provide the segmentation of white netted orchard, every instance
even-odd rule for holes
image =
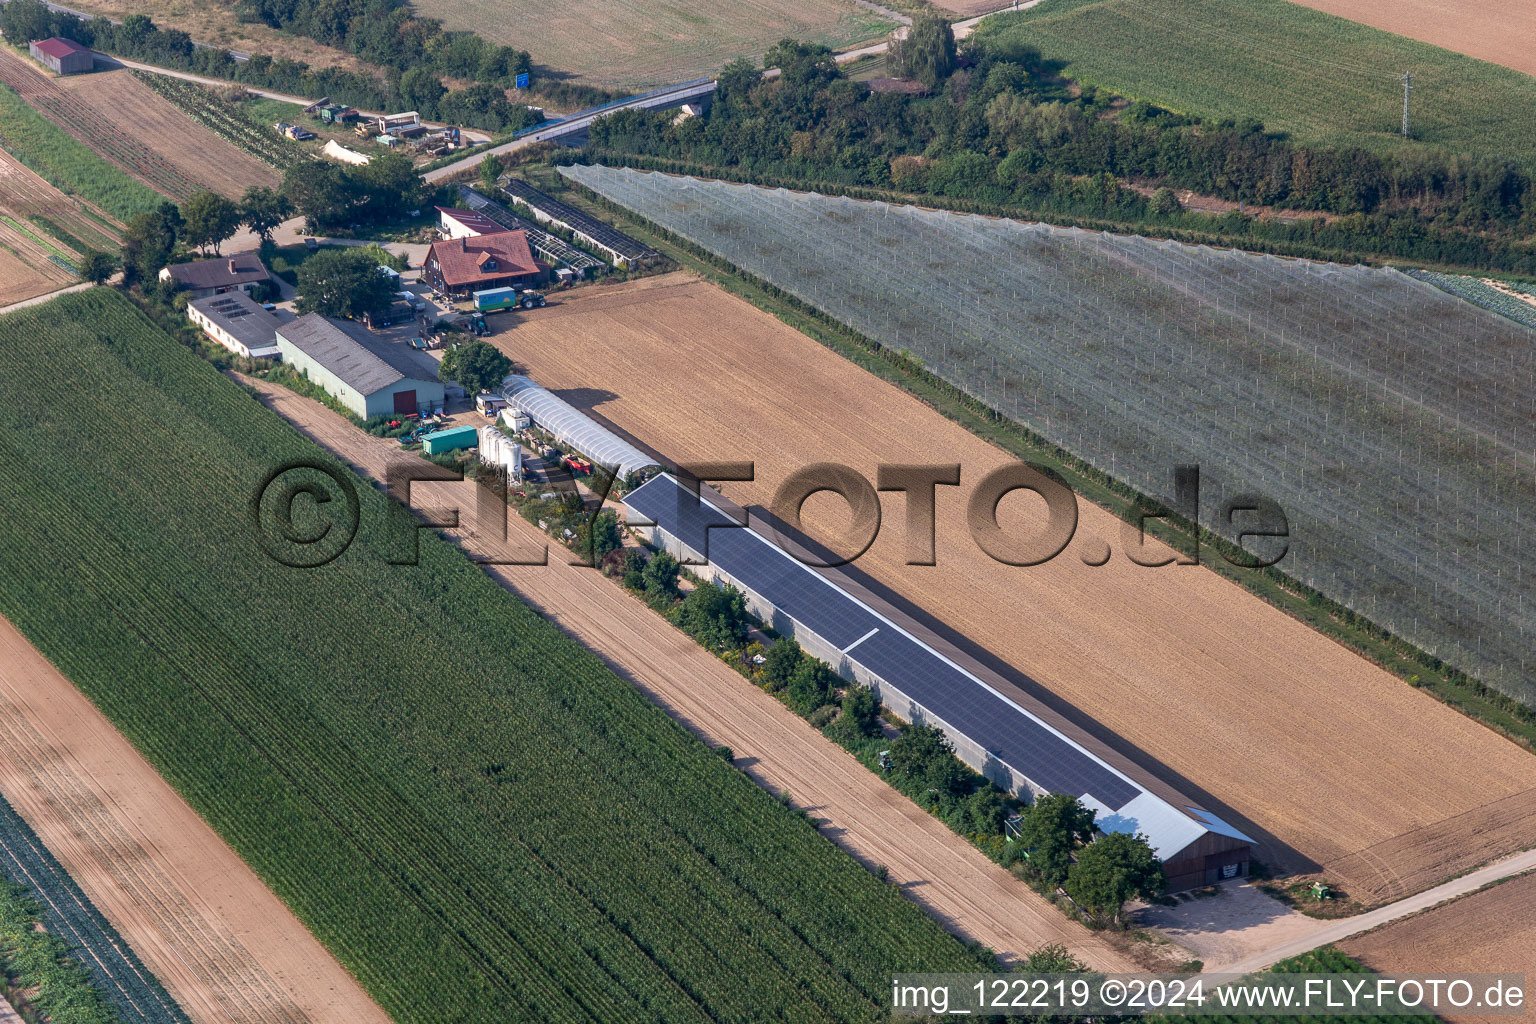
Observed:
[[[1290,520],[1291,543],[1281,568],[1390,630],[1520,698],[1536,698],[1536,595],[1526,551],[1536,511],[1536,333],[1395,271],[1309,262],[982,217],[635,171],[583,166],[563,169],[568,176],[897,350],[906,350],[948,381],[1143,492],[1170,498],[1176,464],[1201,466],[1201,522],[1213,527],[1226,496],[1254,491],[1278,501]]]

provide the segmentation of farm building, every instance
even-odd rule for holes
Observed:
[[[501,230],[494,233],[438,241],[432,244],[423,263],[421,280],[439,292],[461,297],[475,291],[501,287],[530,287],[541,283],[547,276],[547,267],[535,260],[524,232],[517,230]]]
[[[29,51],[32,57],[58,74],[63,75],[90,72],[94,67],[95,55],[91,49],[71,40],[55,37],[29,43]]]
[[[280,326],[276,333],[278,347],[284,360],[346,405],[356,415],[365,419],[384,414],[407,414],[442,406],[445,394],[443,384],[423,367],[418,367],[405,351],[394,352],[395,346],[366,344],[333,320],[312,313]]]
[[[439,214],[439,233],[447,240],[475,237],[481,235],[498,233],[509,229],[484,215],[474,211],[439,206],[435,208]]]
[[[659,465],[656,460],[526,376],[510,375],[505,380],[501,393],[509,408],[530,417],[534,426],[552,435],[559,441],[603,466],[617,467],[617,475],[621,479],[630,473]]]
[[[160,281],[174,281],[179,288],[191,294],[194,299],[237,290],[250,292],[256,285],[270,280],[270,273],[255,252],[246,252],[227,257],[198,260],[170,265],[160,271],[158,277]]]
[[[521,180],[512,177],[504,186],[505,191],[529,210],[540,224],[550,224],[571,231],[578,241],[604,254],[619,268],[626,268],[633,263],[644,262],[660,257],[658,252],[635,239],[569,205],[554,199]]]
[[[745,514],[705,487],[697,498],[669,474],[662,474],[624,497],[628,523],[651,543],[672,553],[696,572],[740,589],[753,613],[846,677],[873,687],[886,707],[905,720],[926,722],[944,730],[958,756],[1002,788],[1028,798],[1050,793],[1070,793],[1096,812],[1099,830],[1145,834],[1164,867],[1171,892],[1247,875],[1253,846],[1249,837],[1084,732],[955,645],[934,634],[841,571],[813,568],[791,553],[797,546],[756,520],[744,528]]]
[[[381,134],[391,134],[402,128],[414,128],[421,124],[420,114],[414,110],[390,115],[382,115],[373,119],[372,124]]]
[[[239,290],[193,300],[187,307],[188,318],[212,340],[242,356],[258,358],[277,358],[279,354],[275,332],[292,315],[267,310],[244,292]]]
[[[607,264],[553,234],[546,232],[516,215],[504,205],[488,198],[466,185],[460,185],[459,192],[468,212],[479,214],[498,225],[500,230],[523,230],[535,254],[553,265],[559,264],[569,268],[579,279],[606,270]]]

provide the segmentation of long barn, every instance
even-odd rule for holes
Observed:
[[[885,706],[907,721],[924,721],[943,729],[962,759],[1004,789],[1030,799],[1048,793],[1070,793],[1095,811],[1100,830],[1145,834],[1164,866],[1171,892],[1248,875],[1254,841],[1233,826],[1108,748],[952,644],[940,638],[838,570],[814,568],[790,553],[738,509],[706,488],[698,498],[669,474],[662,474],[624,497],[629,525],[654,546],[669,551],[701,574],[740,589],[754,614],[848,678],[872,686]]]

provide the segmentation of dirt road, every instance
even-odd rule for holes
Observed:
[[[202,1024],[388,1024],[389,1018],[300,922],[86,698],[6,621],[0,619],[0,789],[71,876],[194,1020]]]
[[[892,880],[953,931],[1006,955],[1027,953],[1049,943],[1064,943],[1089,965],[1108,970],[1135,970],[1133,962],[1086,928],[1075,924],[778,703],[753,686],[597,572],[567,565],[564,548],[553,546],[547,568],[491,568],[495,576],[595,652],[709,744],[730,746],[742,767],[766,789],[787,793],[794,804],[826,823],[823,832],[868,865],[885,865]],[[387,463],[402,456],[397,442],[365,435],[322,404],[246,377],[268,404],[333,453],[380,481]],[[415,485],[412,503],[419,507],[472,501],[466,485]],[[509,542],[521,550],[546,543],[546,537],[513,514],[508,521]],[[505,550],[499,543],[467,529],[449,532],[473,551]]]
[[[1536,969],[1536,923],[1530,913],[1536,906],[1536,875],[1498,886],[1479,894],[1476,890],[1500,880],[1536,870],[1536,851],[1526,851],[1373,911],[1327,923],[1303,938],[1289,942],[1221,969],[1235,974],[1261,970],[1278,961],[1370,931],[1433,908],[1428,914],[1343,947],[1365,956],[1372,966],[1387,972],[1437,971],[1520,972]],[[1446,951],[1447,960],[1409,956],[1419,936],[1433,936],[1437,947]],[[1444,920],[1444,931],[1430,920],[1438,917]],[[1506,910],[1495,910],[1507,900],[1513,905]],[[1479,953],[1498,952],[1493,960]]]
[[[739,299],[683,274],[566,293],[492,338],[540,382],[669,460],[754,460],[756,482],[724,484],[725,495],[746,506],[765,506],[790,472],[818,461],[839,461],[874,481],[878,463],[961,463],[961,486],[938,488],[937,566],[907,565],[903,496],[884,495],[885,526],[855,568],[960,634],[1024,687],[1117,748],[1260,838],[1262,860],[1298,872],[1323,870],[1333,883],[1368,903],[1385,903],[1536,843],[1536,757],[1285,615],[1237,585],[1198,565],[1145,569],[1126,558],[1121,522],[1082,500],[1076,538],[1063,556],[1031,569],[1003,565],[986,556],[969,534],[966,507],[974,482],[1010,457],[913,398]],[[847,505],[825,493],[805,503],[805,522],[820,537],[835,537],[847,526]],[[1014,536],[1038,536],[1041,511],[1019,494],[998,506],[1004,529]],[[1107,541],[1114,555],[1106,565],[1093,563]]]

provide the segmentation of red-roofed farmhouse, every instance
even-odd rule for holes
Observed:
[[[543,281],[548,268],[533,258],[525,233],[521,230],[503,230],[498,232],[443,240],[432,244],[423,264],[421,280],[437,291],[460,298],[475,291],[502,287],[531,287]]]

